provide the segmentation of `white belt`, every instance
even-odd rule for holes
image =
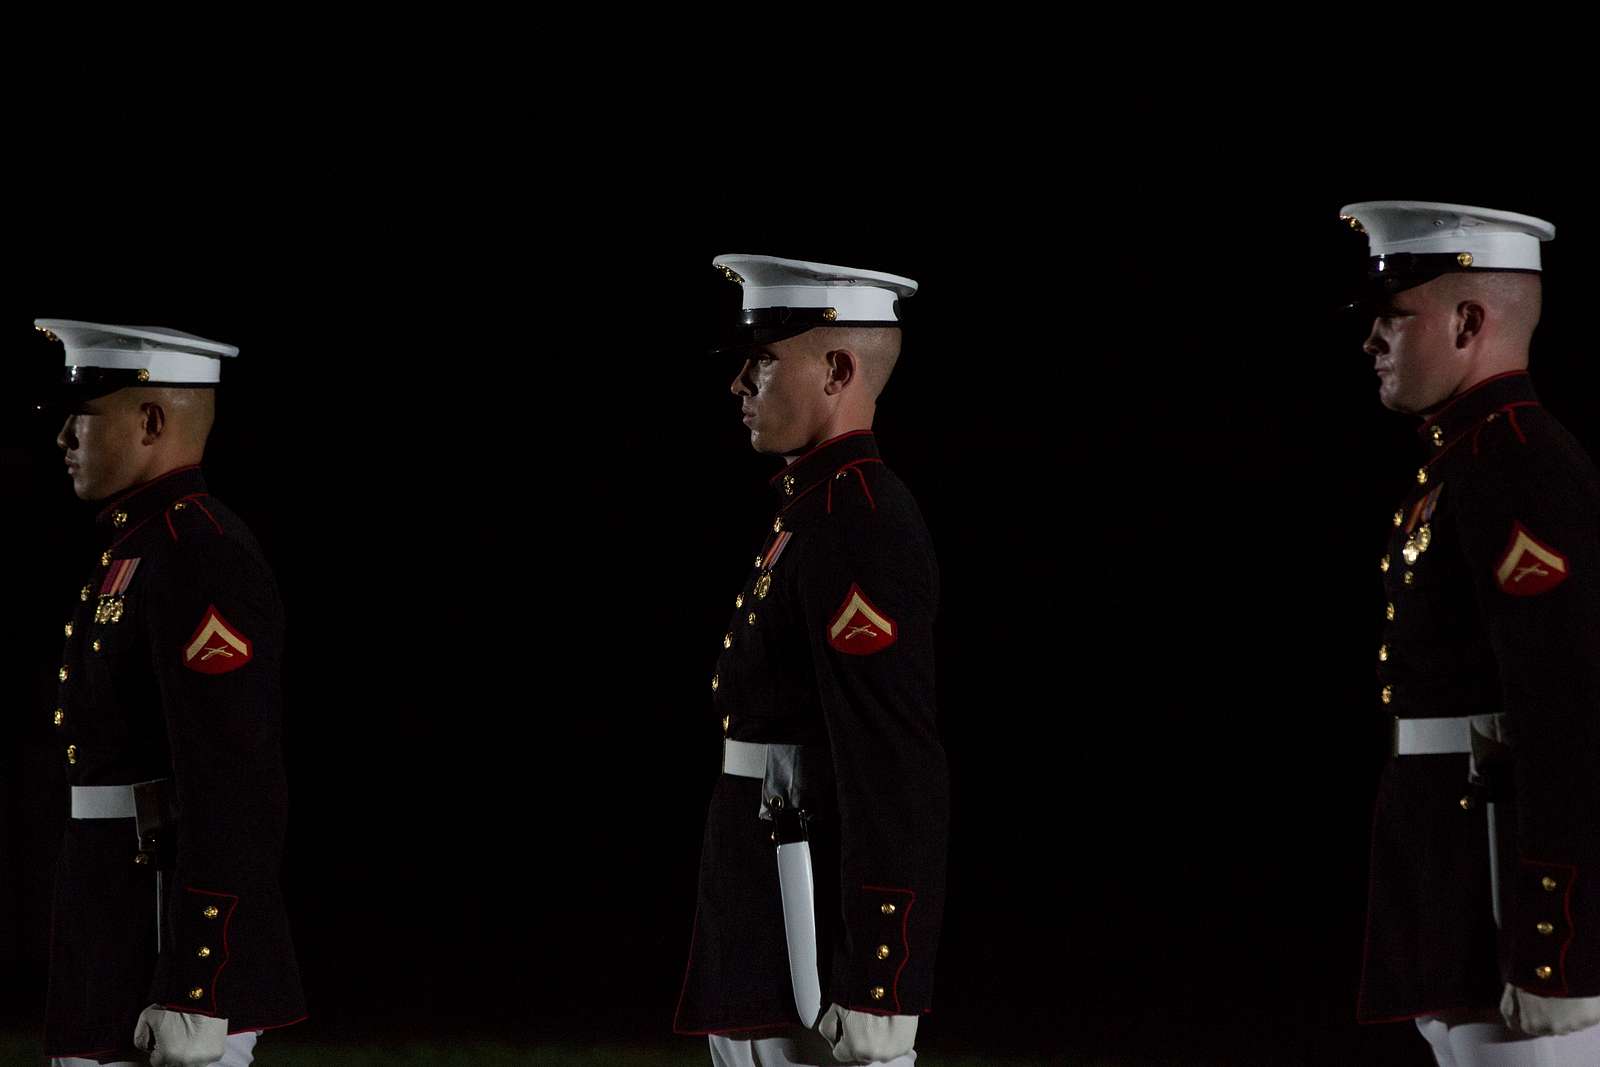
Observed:
[[[98,819],[133,818],[136,814],[133,785],[114,785],[110,786],[70,786],[72,819]]]
[[[1394,751],[1396,756],[1447,754],[1470,754],[1472,750],[1471,739],[1471,719],[1467,717],[1423,718],[1397,718],[1394,731]]]
[[[767,754],[767,745],[763,743],[754,743],[725,739],[724,748],[723,773],[738,776],[762,779],[766,777]]]
[[[165,779],[159,779],[149,782],[104,786],[70,786],[70,817],[74,819],[108,819],[136,817],[135,788]]]

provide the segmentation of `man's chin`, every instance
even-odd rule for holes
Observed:
[[[101,486],[74,475],[71,480],[75,496],[80,500],[86,502],[95,502],[106,499],[114,495],[116,491],[106,490]]]
[[[1390,388],[1390,383],[1386,382],[1380,385],[1379,394],[1380,403],[1388,410],[1395,413],[1408,415],[1415,414],[1416,410],[1397,390]]]

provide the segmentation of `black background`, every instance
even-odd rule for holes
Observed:
[[[1593,221],[1547,166],[1462,166],[1457,148],[1375,166],[1366,144],[1333,133],[1288,149],[1271,123],[1128,103],[1112,115],[967,116],[861,145],[693,145],[643,115],[592,150],[551,144],[540,115],[509,125],[518,148],[485,147],[482,122],[467,112],[281,131],[268,149],[226,130],[227,151],[201,168],[122,157],[110,171],[56,158],[19,227],[3,303],[7,608],[0,691],[6,727],[0,947],[18,1020],[38,1017],[50,865],[65,793],[47,719],[61,615],[87,561],[87,508],[73,500],[47,427],[25,417],[33,387],[55,375],[60,352],[33,334],[35,315],[168,325],[235,343],[206,466],[212,489],[257,530],[289,609],[287,745],[294,804],[286,879],[315,1026],[332,1035],[465,1032],[660,1040],[669,1028],[689,934],[701,818],[719,757],[706,686],[730,596],[766,521],[772,459],[751,454],[727,387],[736,367],[703,351],[737,294],[708,265],[716,252],[747,251],[883,269],[918,279],[904,355],[875,424],[884,455],[921,501],[944,569],[939,692],[956,808],[937,1000],[918,1047],[1067,1058],[1092,1053],[1282,1064],[1414,1063],[1426,1055],[1409,1026],[1355,1027],[1369,806],[1384,736],[1369,693],[1385,521],[1417,465],[1409,420],[1382,411],[1360,325],[1336,311],[1365,249],[1335,218],[1343,202],[1403,195],[1508,208],[1555,221],[1533,376],[1547,404],[1593,452],[1600,448],[1598,374],[1580,325],[1595,278]]]

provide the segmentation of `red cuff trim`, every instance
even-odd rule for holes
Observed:
[[[1565,923],[1566,937],[1560,944],[1555,967],[1554,986],[1548,980],[1542,981],[1533,976],[1533,985],[1525,985],[1513,979],[1513,983],[1536,995],[1567,996],[1569,989],[1565,971],[1565,963],[1576,933],[1571,901],[1578,874],[1577,865],[1534,860],[1524,857],[1520,861],[1521,866],[1532,877],[1566,875],[1558,879],[1561,892],[1561,910]],[[1535,883],[1533,893],[1544,894],[1552,892]]]
[[[863,892],[889,893],[903,894],[907,898],[901,909],[901,959],[893,978],[890,993],[896,1010],[885,1014],[903,1014],[898,994],[898,985],[904,970],[909,963],[910,956],[909,933],[908,925],[910,912],[915,902],[916,894],[912,889],[905,888],[862,885]],[[875,1012],[883,1012],[879,1007]]]
[[[232,917],[240,899],[237,894],[199,889],[192,887],[184,887],[184,892],[201,897],[221,898],[228,901],[222,924],[222,959],[213,972],[210,981],[210,1010],[213,1014],[222,1015],[217,1005],[217,989],[222,973],[230,959],[229,934]],[[193,1012],[194,1004],[186,1005],[165,1005],[176,1010]]]

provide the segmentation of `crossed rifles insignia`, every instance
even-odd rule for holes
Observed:
[[[1533,596],[1553,588],[1566,579],[1570,572],[1568,561],[1558,551],[1535,538],[1520,522],[1514,522],[1508,546],[1496,566],[1495,579],[1501,591],[1514,596]]]
[[[252,643],[226,620],[214,606],[209,607],[200,625],[185,646],[183,652],[185,666],[194,671],[207,674],[220,674],[240,668],[252,659]]]
[[[841,652],[860,655],[876,652],[893,644],[897,635],[896,623],[868,600],[858,586],[853,582],[844,602],[828,625],[828,644]]]

